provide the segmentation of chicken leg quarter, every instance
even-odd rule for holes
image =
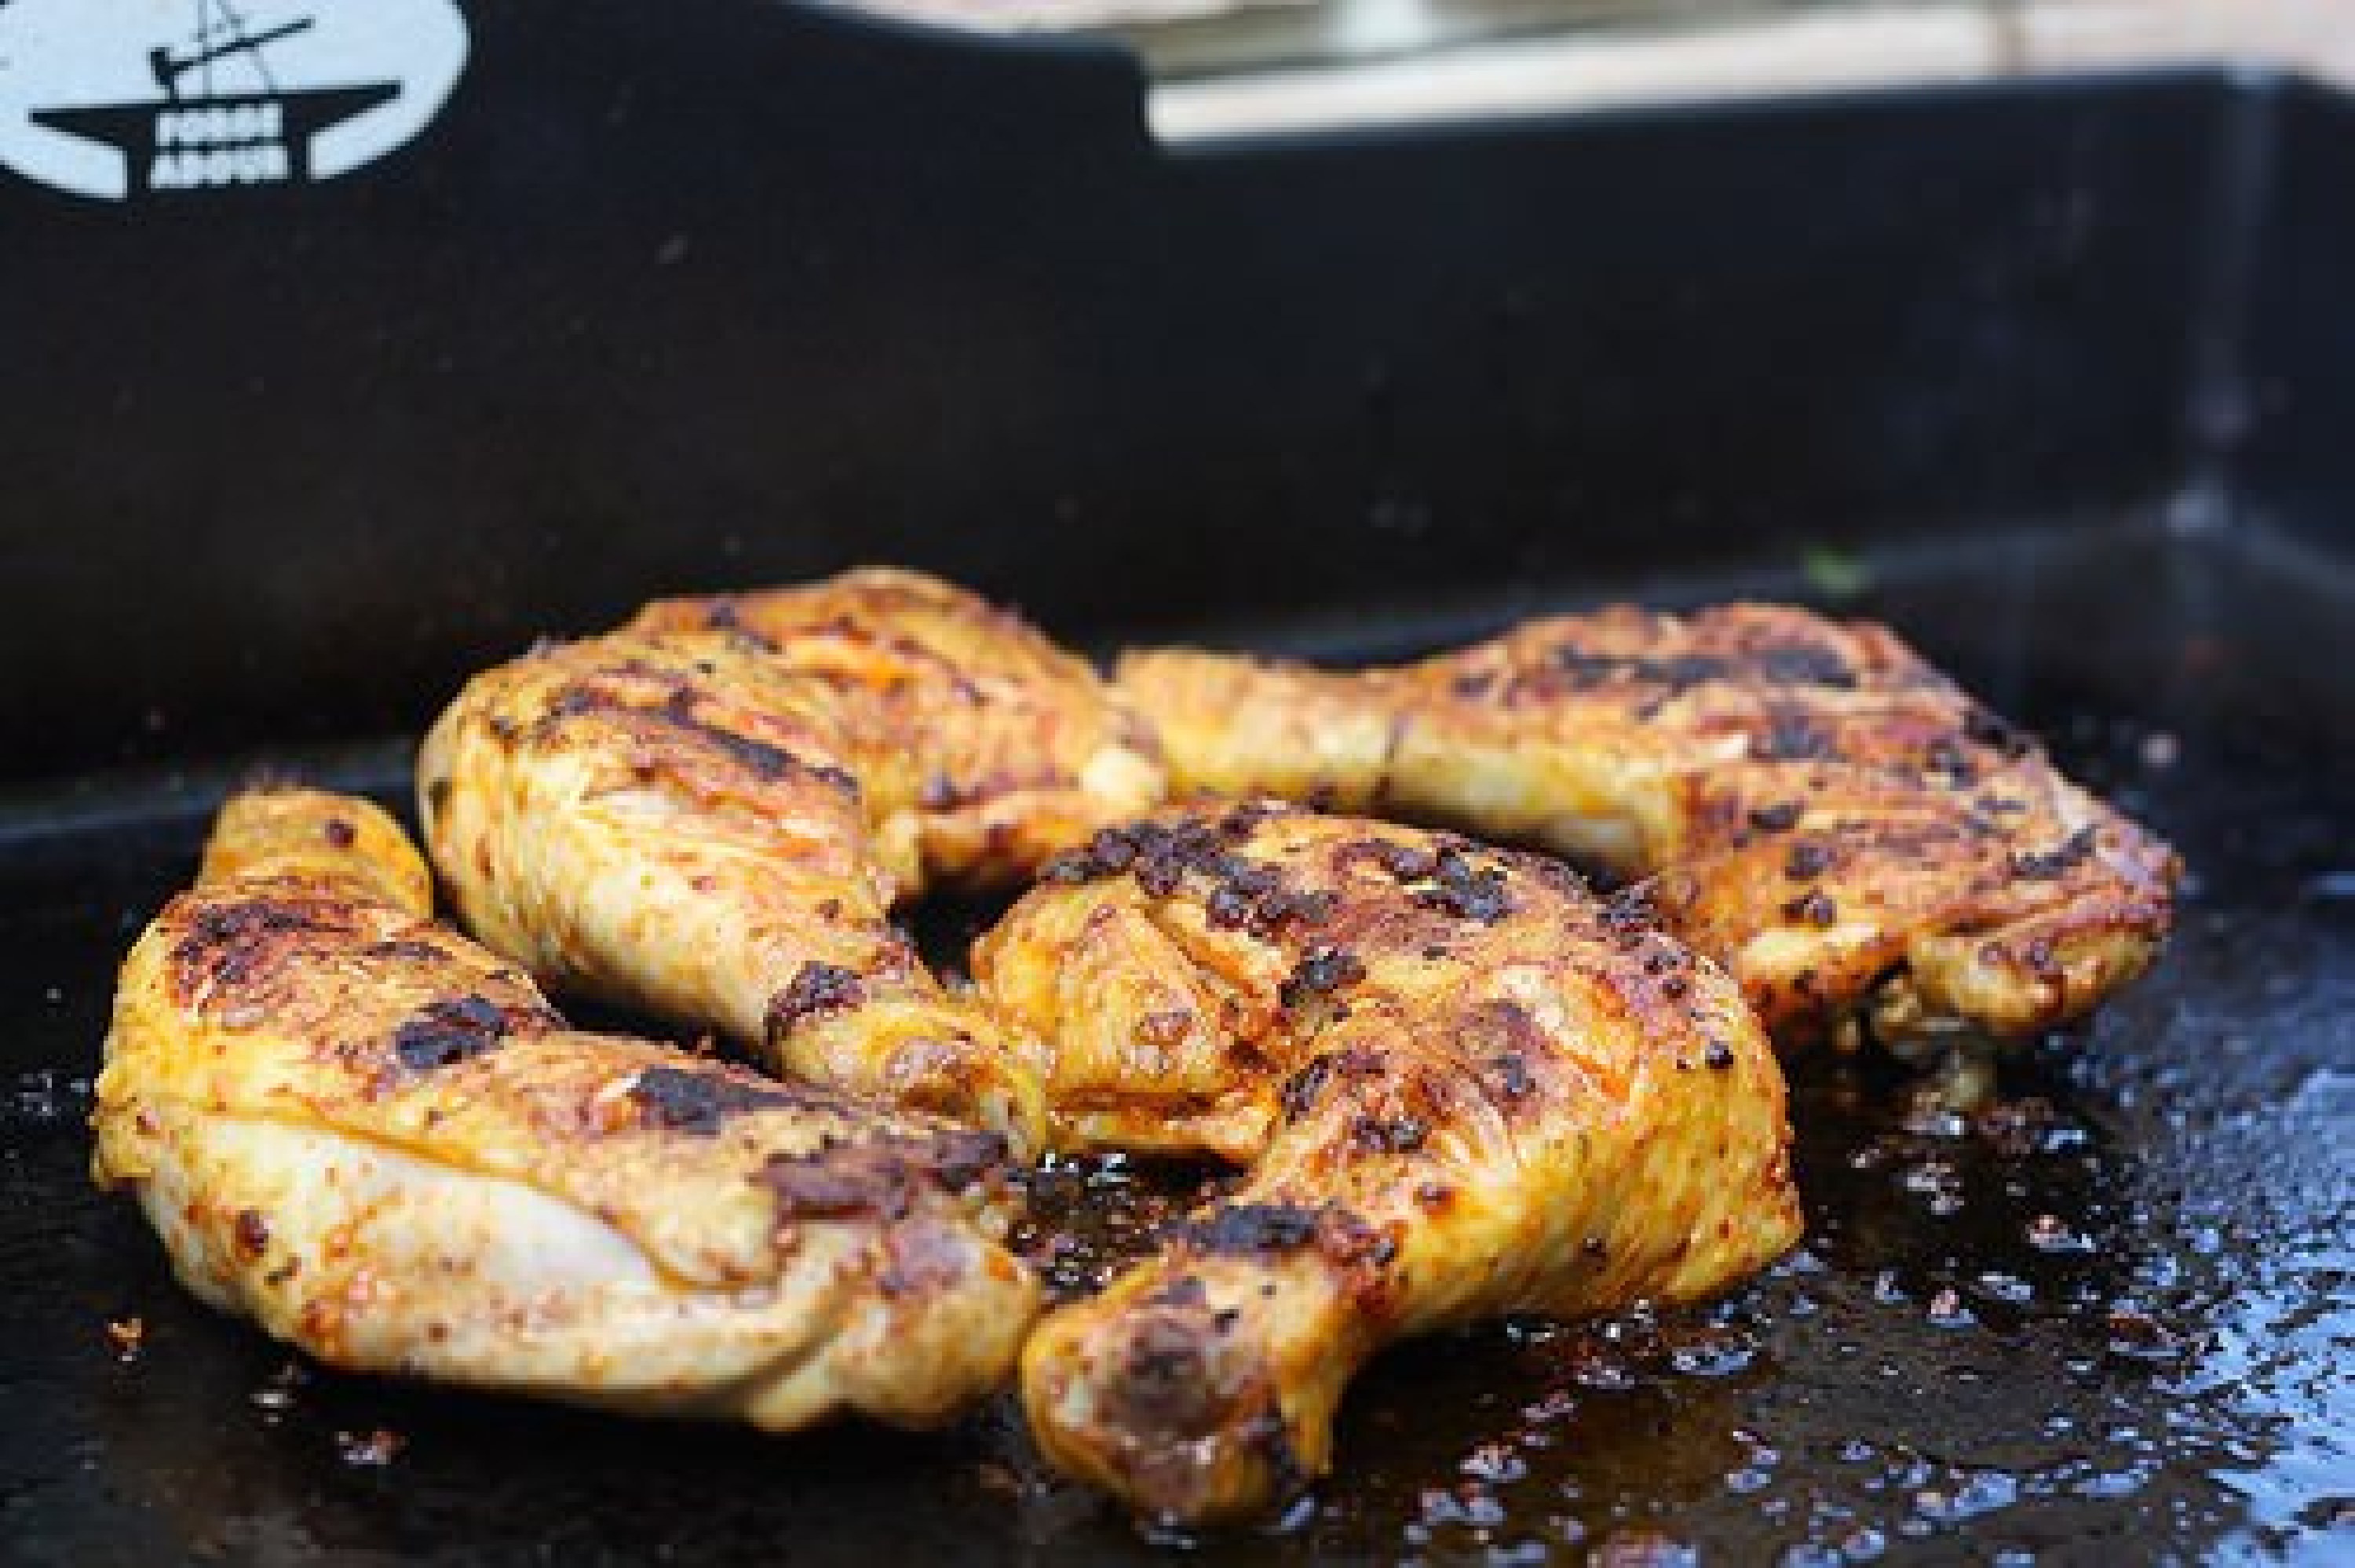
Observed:
[[[1166,785],[1156,743],[1090,669],[1007,613],[946,584],[902,571],[866,570],[802,588],[652,604],[622,632],[541,649],[474,679],[436,723],[419,756],[420,809],[432,856],[468,928],[549,984],[721,1032],[760,1049],[783,1071],[1002,1129],[1028,1150],[1041,1132],[1033,1045],[975,1000],[943,991],[889,917],[929,880],[983,885],[1025,874],[1047,853],[1156,803]]]
[[[1625,907],[1601,904],[1560,863],[1398,827],[1249,804],[1162,816],[1064,856],[975,949],[975,979],[997,1004],[1045,1039],[1058,1142],[1210,1151],[1250,1165],[1239,1192],[1190,1216],[1158,1253],[1093,1298],[1050,1312],[1023,1353],[1022,1394],[1033,1429],[1052,1461],[1162,1520],[1205,1522],[1248,1516],[1328,1467],[1333,1415],[1348,1380],[1375,1350],[1400,1338],[1507,1312],[1579,1313],[1709,1295],[1760,1267],[1795,1242],[1802,1225],[1789,1174],[1784,1085],[1769,1043],[1729,978]]]
[[[2027,1036],[2078,1016],[2148,966],[2169,925],[2178,862],[2162,842],[2062,776],[2032,742],[1978,706],[1886,630],[1779,607],[1732,604],[1678,617],[1624,608],[1531,621],[1492,641],[1398,668],[1340,674],[1243,657],[1177,650],[1133,652],[1121,662],[1117,683],[1160,726],[1177,788],[1317,800],[1345,809],[1452,822],[1499,839],[1531,841],[1650,884],[1665,925],[1732,971],[1770,1026],[1800,1038],[1858,1024],[1902,1051],[1953,1038]]]
[[[301,789],[240,795],[222,811],[197,883],[155,918],[123,964],[98,1091],[96,1177],[133,1190],[189,1288],[328,1362],[639,1411],[730,1416],[783,1430],[844,1409],[919,1426],[944,1421],[990,1391],[1008,1369],[1039,1298],[1036,1280],[998,1242],[1010,1215],[1000,1139],[700,1059],[648,1042],[570,1031],[522,974],[428,916],[430,880],[396,824],[368,802]]]

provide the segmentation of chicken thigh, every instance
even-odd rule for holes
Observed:
[[[1087,666],[964,591],[909,573],[869,569],[805,588],[651,605],[623,632],[540,649],[473,681],[429,733],[419,758],[420,807],[433,859],[468,928],[551,986],[718,1030],[764,1051],[781,1070],[1002,1129],[1027,1150],[1039,1139],[1044,1112],[1028,1063],[1035,1049],[973,998],[944,992],[889,916],[930,880],[982,885],[1028,872],[1049,852],[1158,802],[1165,782],[1156,743]]]
[[[916,1426],[943,1422],[995,1387],[1007,1372],[1039,1300],[1037,1280],[1000,1243],[1011,1213],[1000,1139],[632,1040],[569,1030],[525,975],[429,916],[430,878],[400,829],[369,802],[306,790],[270,789],[235,798],[220,815],[199,878],[150,925],[123,967],[98,1093],[96,1177],[133,1191],[190,1289],[327,1362],[644,1412],[727,1416],[783,1430],[845,1410]]]
[[[1768,605],[1727,605],[1680,617],[1624,607],[1529,622],[1492,641],[1394,669],[1339,674],[1246,657],[1176,650],[1134,652],[1121,662],[1117,683],[1160,727],[1177,787],[1317,800],[1343,809],[1446,821],[1498,838],[1537,842],[1649,883],[1652,903],[1668,927],[1731,970],[1771,1027],[1802,1037],[1858,1025],[1903,1051],[1955,1036],[2022,1037],[2077,1017],[2147,967],[2169,925],[2177,859],[2150,833],[2063,778],[2031,740],[1986,712],[1883,628]]]
[[[1767,1039],[1727,976],[1644,922],[1641,910],[1599,902],[1560,863],[1414,830],[1254,804],[1190,810],[1103,832],[1060,860],[975,949],[976,982],[1048,1045],[1047,1092],[1060,1143],[1213,1153],[1249,1166],[1240,1191],[1188,1217],[1156,1254],[1093,1298],[1051,1311],[1024,1351],[1021,1391],[1033,1430],[1051,1460],[1161,1520],[1196,1523],[1249,1516],[1328,1467],[1333,1415],[1348,1380],[1370,1354],[1396,1339],[1513,1311],[1572,1315],[1712,1294],[1764,1266],[1799,1236],[1781,1075]]]

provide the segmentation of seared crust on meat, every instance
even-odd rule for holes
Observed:
[[[847,1409],[911,1425],[947,1420],[1004,1376],[1039,1298],[1035,1279],[999,1243],[1010,1211],[1000,1139],[635,1040],[570,1031],[521,971],[429,917],[426,871],[397,825],[368,801],[282,789],[240,795],[223,810],[197,886],[175,899],[141,937],[122,970],[96,1112],[98,1179],[133,1189],[190,1288],[325,1361],[644,1411],[724,1415],[785,1429]]]
[[[817,583],[730,595],[655,600],[623,629],[642,637],[719,632],[757,650],[773,666],[824,686],[851,747],[867,810],[887,842],[911,843],[926,883],[991,888],[1025,881],[1046,856],[1160,802],[1167,782],[1157,740],[1148,724],[1084,661],[1058,647],[1018,616],[960,587],[904,568],[859,568]]]
[[[1992,716],[1883,628],[1770,605],[1732,604],[1679,616],[1623,607],[1529,622],[1492,641],[1399,668],[1340,674],[1247,658],[1177,650],[1135,652],[1121,661],[1117,683],[1159,725],[1178,787],[1318,800],[1342,808],[1447,821],[1503,839],[1534,842],[1644,878],[1664,924],[1730,969],[1772,1027],[1806,1037],[1859,1015],[1891,1041],[1961,1027],[2001,1037],[2028,1035],[2077,1017],[2147,968],[2169,925],[2179,863],[2164,843],[2062,776],[2033,740]]]
[[[929,878],[976,885],[1027,873],[1048,853],[1157,801],[1165,780],[1151,738],[1087,666],[971,594],[911,573],[869,569],[807,588],[651,605],[623,632],[540,650],[474,680],[430,733],[419,758],[420,802],[431,853],[468,927],[549,984],[720,1030],[765,1050],[783,1070],[1003,1129],[1028,1148],[1040,1127],[1032,1044],[970,999],[944,993],[888,917]]]
[[[1023,1397],[1034,1432],[1052,1461],[1158,1518],[1196,1522],[1247,1516],[1327,1468],[1333,1414],[1348,1380],[1373,1351],[1396,1339],[1511,1311],[1572,1314],[1711,1294],[1760,1267],[1798,1238],[1782,1078],[1769,1043],[1728,977],[1624,906],[1599,902],[1559,863],[1429,832],[1262,803],[1177,812],[1108,832],[1061,860],[975,948],[976,983],[1050,1044],[1049,1097],[1060,1142],[1213,1152],[1252,1166],[1238,1193],[1188,1218],[1158,1254],[1093,1298],[1050,1313],[1023,1354]]]

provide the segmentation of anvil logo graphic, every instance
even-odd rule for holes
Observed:
[[[405,143],[428,124],[456,81],[468,43],[464,22],[449,0],[0,0],[0,162],[36,180],[80,195],[121,199],[297,184],[346,173]]]

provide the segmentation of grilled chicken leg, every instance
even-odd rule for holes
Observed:
[[[395,824],[369,803],[305,790],[241,795],[222,812],[196,888],[176,898],[139,940],[122,970],[96,1113],[98,1179],[133,1189],[190,1289],[327,1361],[642,1411],[732,1416],[782,1430],[846,1409],[911,1425],[943,1421],[992,1388],[1007,1370],[1038,1302],[1037,1282],[998,1243],[1007,1218],[1000,1139],[694,1058],[646,1042],[570,1031],[522,974],[430,917],[425,865]]]
[[[1529,622],[1496,641],[1396,669],[1339,674],[1242,657],[1176,650],[1132,653],[1121,662],[1117,683],[1159,726],[1178,788],[1277,795],[1457,823],[1500,838],[1530,841],[1643,877],[1667,927],[1729,969],[1771,1026],[1804,1036],[1859,1022],[1901,1050],[1961,1034],[2022,1037],[2078,1016],[2147,967],[2169,921],[2175,856],[2136,824],[2064,779],[2033,743],[1983,710],[1884,629],[1771,606],[1729,605],[1681,617],[1623,608]]]
[[[549,984],[717,1029],[766,1050],[784,1071],[996,1127],[1030,1148],[1042,1126],[1033,1045],[970,998],[945,994],[888,919],[892,906],[932,878],[976,885],[1027,873],[1048,852],[1157,802],[1165,781],[1153,739],[1085,665],[969,594],[911,573],[860,571],[805,589],[652,605],[621,633],[538,651],[474,680],[429,734],[419,760],[421,807],[432,854],[468,927]]]
[[[1208,1150],[1251,1165],[1241,1191],[1188,1218],[1160,1252],[1092,1299],[1050,1312],[1023,1353],[1022,1394],[1033,1430],[1052,1461],[1163,1520],[1206,1522],[1252,1514],[1328,1466],[1333,1415],[1348,1380],[1376,1349],[1399,1338],[1511,1311],[1571,1314],[1708,1295],[1764,1265],[1797,1239],[1801,1223],[1787,1167],[1784,1085],[1769,1043],[1728,978],[1626,910],[1601,905],[1559,863],[1405,829],[1267,806],[1206,809],[1104,833],[1060,860],[975,949],[976,981],[1050,1044],[1050,1094],[1061,1141]]]

